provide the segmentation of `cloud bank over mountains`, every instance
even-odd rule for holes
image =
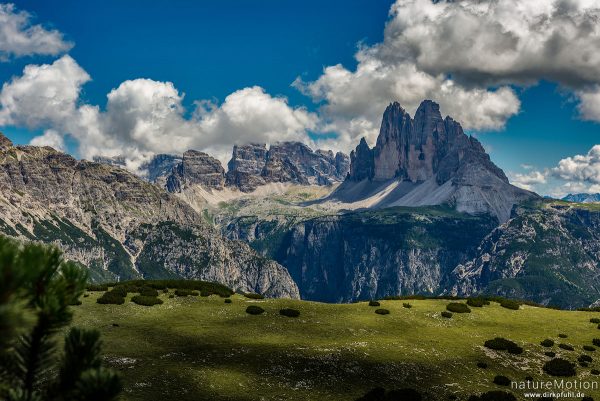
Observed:
[[[382,42],[371,45],[360,44],[355,55],[357,67],[350,69],[340,64],[325,67],[321,75],[311,80],[296,79],[292,84],[317,105],[316,112],[290,105],[285,97],[271,95],[259,86],[246,87],[231,93],[220,103],[203,100],[194,101],[195,110],[186,110],[183,105],[184,94],[171,83],[144,79],[129,79],[107,93],[106,105],[86,104],[81,99],[82,88],[93,78],[70,56],[65,54],[50,64],[26,66],[22,75],[4,83],[0,92],[0,125],[12,125],[45,131],[31,143],[64,147],[64,135],[77,140],[81,157],[127,155],[130,168],[135,169],[141,162],[157,152],[181,152],[191,147],[218,154],[223,161],[234,143],[302,140],[312,145],[350,151],[364,135],[372,145],[377,137],[382,111],[392,101],[398,101],[412,114],[423,98],[433,99],[469,131],[502,130],[508,120],[520,111],[519,90],[543,80],[553,82],[577,101],[580,118],[600,122],[600,6],[595,0],[542,0],[525,2],[517,0],[465,0],[457,1],[397,0],[391,7]],[[0,59],[39,54],[60,56],[72,47],[60,32],[31,24],[31,15],[10,5],[0,5]],[[564,159],[553,169],[512,175],[515,182],[529,189],[551,177],[572,182],[596,184],[600,179],[600,169],[593,168],[595,147],[588,154]]]
[[[108,93],[105,111],[96,105],[81,104],[82,87],[92,78],[67,54],[48,65],[28,65],[22,75],[4,84],[0,93],[0,125],[22,126],[32,129],[51,129],[33,140],[32,144],[52,144],[64,147],[64,142],[59,141],[58,134],[69,135],[78,141],[80,156],[88,159],[98,155],[110,156],[127,155],[129,167],[134,170],[154,153],[180,153],[191,148],[208,150],[226,158],[232,144],[239,141],[272,142],[280,140],[304,140],[308,130],[316,130],[318,117],[301,107],[294,108],[289,106],[285,98],[271,96],[258,86],[241,89],[231,94],[219,105],[207,101],[196,102],[196,108],[191,117],[187,117],[182,103],[184,95],[177,90],[171,82],[160,82],[148,79],[138,79],[125,81]]]

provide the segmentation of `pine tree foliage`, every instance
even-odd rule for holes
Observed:
[[[0,398],[12,401],[37,401],[114,400],[121,390],[121,381],[115,373],[102,367],[100,353],[101,345],[99,331],[71,328],[65,338],[64,350],[61,357],[57,351],[57,332],[70,324],[72,317],[71,305],[76,304],[86,288],[87,273],[76,264],[64,260],[60,251],[55,248],[31,243],[23,245],[13,240],[0,237]]]

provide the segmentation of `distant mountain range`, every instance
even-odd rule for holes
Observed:
[[[569,194],[566,196],[562,198],[562,200],[571,202],[584,203],[591,203],[600,202],[600,193],[592,194],[584,193],[581,193],[577,194]]]
[[[314,151],[305,144],[298,142],[282,142],[273,144],[269,147],[265,144],[246,144],[234,146],[226,172],[219,161],[206,153],[195,150],[187,150],[182,156],[176,155],[160,154],[153,157],[151,161],[141,166],[141,170],[145,172],[147,180],[165,187],[170,192],[179,192],[191,186],[198,185],[210,190],[236,189],[242,192],[252,192],[262,185],[273,183],[290,183],[302,185],[331,185],[345,180],[350,166],[349,156],[341,152],[318,150]],[[96,157],[94,161],[121,167],[125,167],[125,158],[121,156],[112,158]]]
[[[412,118],[398,103],[392,103],[384,112],[379,136],[373,149],[363,139],[350,155],[312,149],[299,142],[235,145],[226,171],[218,160],[201,151],[189,150],[180,155],[157,155],[144,166],[141,177],[124,170],[125,158],[98,158],[93,162],[79,160],[48,147],[16,146],[0,134],[0,232],[17,238],[56,244],[65,250],[66,256],[88,267],[94,281],[173,277],[196,278],[221,282],[241,291],[259,292],[276,297],[293,297],[332,302],[343,302],[403,294],[495,294],[568,307],[586,306],[600,300],[600,212],[579,203],[567,204],[550,200],[511,185],[502,170],[494,165],[477,139],[465,135],[459,123],[448,117],[442,118],[438,104],[425,100]]]

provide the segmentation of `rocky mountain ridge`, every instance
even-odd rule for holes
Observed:
[[[570,202],[583,203],[593,203],[600,202],[600,193],[591,194],[587,193],[580,193],[576,194],[569,194],[566,196],[562,198],[562,200]]]
[[[571,308],[586,306],[596,302],[600,299],[600,276],[598,272],[600,264],[600,209],[587,207],[583,204],[566,205],[550,201],[530,205],[517,206],[512,218],[489,233],[478,247],[476,257],[469,261],[459,264],[451,275],[449,293],[455,295],[461,295],[484,292],[520,299],[529,299],[545,304]]]
[[[301,142],[281,142],[272,144],[269,148],[266,144],[254,144],[234,145],[226,173],[219,160],[203,152],[195,150],[188,150],[181,156],[162,154],[155,155],[149,162],[143,164],[140,169],[147,180],[165,187],[170,192],[177,193],[196,185],[208,190],[220,191],[226,187],[246,193],[254,191],[259,187],[271,183],[289,183],[301,185],[312,185],[327,186],[344,181],[348,172],[350,163],[349,156],[341,152],[326,151],[319,149],[315,151]],[[121,167],[126,167],[125,157],[96,157],[94,161]]]
[[[330,197],[329,201],[344,204],[349,208],[378,208],[396,206],[422,206],[448,204],[461,211],[473,214],[489,213],[497,217],[499,221],[507,221],[514,205],[529,199],[536,198],[536,194],[512,186],[503,171],[493,163],[478,140],[465,134],[460,124],[450,117],[442,118],[438,104],[426,99],[418,108],[413,119],[397,102],[390,104],[384,112],[379,135],[375,147],[370,149],[364,138],[350,156],[351,162],[350,171],[346,180]]]
[[[0,232],[17,238],[57,244],[64,250],[66,256],[89,267],[93,278],[104,281],[144,277],[151,278],[174,277],[202,279],[219,282],[243,291],[260,292],[270,296],[298,297],[298,289],[284,267],[257,254],[244,242],[226,240],[187,204],[153,184],[147,182],[121,168],[83,160],[79,161],[68,155],[48,147],[14,146],[0,133]]]

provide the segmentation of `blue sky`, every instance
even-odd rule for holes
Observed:
[[[353,56],[359,41],[371,43],[381,40],[391,1],[348,0],[308,1],[298,2],[274,0],[250,1],[246,0],[206,1],[173,0],[165,1],[110,0],[99,2],[68,1],[46,2],[37,0],[14,2],[19,8],[35,14],[36,21],[56,27],[76,46],[69,52],[94,79],[85,86],[85,97],[95,104],[106,103],[106,93],[127,79],[142,78],[173,82],[189,99],[222,98],[237,89],[259,84],[272,93],[286,94],[293,103],[311,103],[289,86],[299,74],[315,78],[324,66],[340,63],[350,66],[356,65]],[[0,80],[5,81],[12,75],[20,74],[24,66],[32,62],[51,61],[52,57],[21,58],[1,67]]]
[[[328,138],[343,132],[344,139],[332,144],[347,150],[362,134],[356,126],[364,127],[366,135],[372,139],[380,107],[394,97],[404,96],[403,88],[360,106],[362,84],[349,85],[347,79],[360,83],[363,78],[359,71],[365,59],[393,66],[385,70],[397,75],[389,79],[398,79],[405,61],[399,62],[394,55],[374,55],[372,50],[382,43],[392,43],[392,35],[387,40],[383,30],[390,21],[400,20],[410,12],[403,10],[391,17],[389,0],[261,1],[16,1],[13,12],[28,12],[28,25],[40,24],[47,32],[58,31],[67,45],[56,51],[31,50],[31,54],[17,56],[5,51],[9,55],[0,65],[0,83],[18,79],[27,65],[51,64],[68,52],[81,79],[77,84],[77,98],[73,102],[75,111],[80,105],[98,106],[99,115],[107,114],[107,94],[126,81],[146,77],[149,91],[154,91],[158,83],[172,83],[178,94],[185,97],[176,101],[170,108],[175,109],[179,100],[183,110],[175,117],[178,125],[192,118],[196,100],[212,101],[220,114],[211,115],[214,119],[226,112],[226,97],[245,88],[262,88],[252,94],[267,96],[264,100],[281,112],[281,120],[291,121],[283,139],[296,138],[301,130],[308,138]],[[574,178],[549,173],[561,160],[577,155],[585,155],[599,140],[600,124],[591,117],[582,118],[583,86],[574,86],[565,77],[570,72],[568,66],[561,71],[544,71],[541,65],[538,77],[508,83],[497,71],[485,71],[489,75],[485,83],[472,81],[466,73],[455,66],[448,76],[455,73],[461,91],[470,94],[475,88],[492,97],[487,111],[491,116],[485,121],[464,122],[468,131],[481,139],[493,160],[514,179],[520,179],[515,174],[543,173],[545,178],[530,183],[525,177],[522,184],[543,193],[555,193],[557,187],[573,181],[573,188],[592,189],[598,182],[595,177],[579,175]],[[78,147],[85,135],[66,131],[76,130],[75,123],[59,121],[52,116],[42,122],[31,122],[24,118],[5,118],[2,130],[17,143],[27,143],[49,129],[58,133],[68,150],[77,155],[82,152]],[[442,105],[442,112],[471,109],[445,98],[435,99],[435,89],[427,93]],[[364,111],[363,121],[371,121],[361,125],[347,115],[362,107],[366,109],[372,104],[374,111]],[[156,151],[157,148],[139,149],[143,141],[133,134],[124,143],[135,140],[135,151]],[[414,63],[428,74],[427,79],[437,76],[420,60]],[[346,92],[356,102],[348,106],[338,98]],[[503,109],[496,114],[488,111],[500,102]],[[507,96],[496,96],[500,87],[507,87]],[[356,49],[370,49],[361,60]],[[342,87],[335,79],[348,72]],[[286,108],[272,99],[287,98]],[[324,72],[324,68],[341,64],[336,71]],[[386,81],[365,81],[367,84],[384,85]],[[130,94],[119,97],[123,102],[131,100]],[[207,143],[190,141],[211,150]],[[365,103],[372,91],[365,92]],[[411,100],[402,102],[412,108]],[[108,118],[120,122],[123,117]],[[216,131],[215,138],[224,136]]]

